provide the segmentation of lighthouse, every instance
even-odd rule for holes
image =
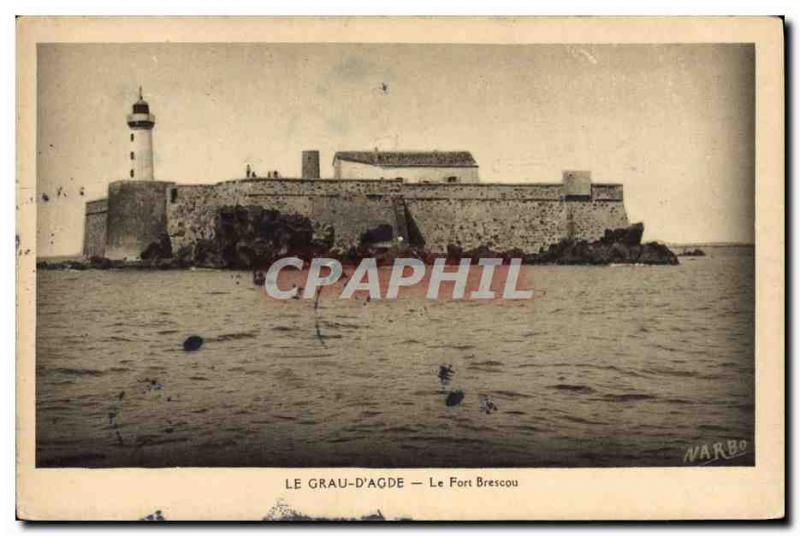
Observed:
[[[130,128],[130,165],[129,178],[137,180],[154,180],[152,132],[155,125],[155,116],[150,112],[148,103],[143,99],[141,86],[139,86],[139,100],[133,104],[132,113],[127,115],[127,123]]]

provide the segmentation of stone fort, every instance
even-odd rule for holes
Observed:
[[[518,249],[532,254],[565,238],[596,240],[607,230],[628,226],[621,184],[592,182],[590,171],[564,171],[560,183],[486,183],[479,180],[479,167],[470,152],[425,151],[338,151],[333,158],[333,178],[321,178],[318,151],[302,151],[300,178],[283,178],[276,171],[258,178],[248,165],[245,178],[209,184],[182,184],[154,179],[152,133],[156,120],[141,95],[126,120],[130,128],[130,178],[109,183],[107,197],[86,203],[83,255],[135,261],[147,246],[168,236],[174,251],[200,240],[214,240],[222,207],[253,206],[304,216],[314,223],[333,227],[335,247],[345,248],[358,244],[365,232],[375,228],[391,229],[386,240],[399,244],[421,245],[433,252],[444,252],[449,244],[468,249],[484,246],[496,250]]]

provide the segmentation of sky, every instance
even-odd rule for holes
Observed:
[[[69,255],[81,252],[85,201],[105,197],[108,182],[128,178],[130,141],[126,118],[141,86],[157,122],[153,133],[155,178],[186,184],[209,183],[244,177],[248,162],[261,177],[273,169],[288,177],[300,176],[301,150],[319,149],[323,178],[332,176],[331,157],[338,150],[470,150],[477,161],[482,182],[559,182],[563,169],[589,169],[594,181],[623,183],[629,221],[645,223],[645,239],[677,243],[708,242],[754,242],[754,48],[749,44],[645,45],[192,44],[40,44],[37,55],[37,122],[38,256]]]

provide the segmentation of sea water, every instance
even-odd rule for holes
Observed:
[[[423,295],[402,295],[396,300],[269,300],[248,273],[210,270],[160,271],[38,271],[36,343],[36,445],[38,466],[125,467],[225,466],[490,467],[683,466],[688,449],[727,440],[746,447],[742,456],[713,463],[754,464],[754,261],[752,247],[708,247],[706,257],[682,257],[680,266],[533,266],[526,274],[537,291],[534,299],[514,301],[429,300]],[[181,343],[190,335],[202,336],[205,344],[196,352],[185,352]],[[453,391],[463,391],[461,402],[449,407],[445,402]]]

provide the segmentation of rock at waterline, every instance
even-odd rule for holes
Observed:
[[[204,341],[202,337],[196,335],[192,335],[185,340],[183,344],[184,351],[194,351],[199,349],[202,345]]]
[[[654,242],[641,243],[641,239],[644,229],[643,223],[636,223],[625,228],[607,229],[602,237],[596,241],[577,240],[568,238],[550,246],[545,250],[536,255],[526,257],[525,262],[531,264],[588,265],[601,265],[633,263],[651,265],[675,265],[679,264],[677,256],[665,245]]]
[[[460,404],[464,397],[464,393],[461,389],[456,391],[451,391],[448,395],[445,401],[447,407],[454,406]]]

